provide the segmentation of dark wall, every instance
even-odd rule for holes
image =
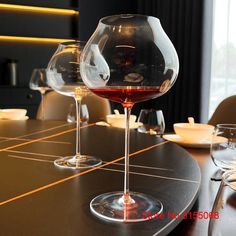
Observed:
[[[31,74],[34,68],[43,68],[47,66],[49,60],[55,51],[59,43],[52,43],[40,41],[38,42],[26,42],[11,40],[4,40],[0,38],[0,108],[11,107],[21,107],[28,108],[29,112],[28,115],[34,117],[37,110],[38,103],[40,102],[37,92],[27,91]],[[38,37],[43,38],[53,38],[72,39],[78,37],[78,16],[53,14],[24,11],[20,11],[4,9],[0,9],[0,36]],[[67,0],[46,0],[42,1],[24,0],[1,0],[0,3],[15,4],[30,6],[34,6],[67,9],[78,9],[78,0],[69,1]],[[9,60],[17,60],[18,75],[17,86],[11,87],[7,64]]]
[[[83,40],[88,40],[91,35],[95,30],[98,23],[99,19],[105,16],[124,13],[124,14],[129,13],[136,13],[137,11],[137,1],[135,0],[122,1],[120,0],[101,0],[97,1],[91,0],[79,0],[80,16],[79,27],[79,31],[80,39]]]
[[[68,39],[77,37],[73,23],[78,22],[71,17],[73,16],[40,13],[9,10],[0,9],[0,35],[16,36],[35,37],[58,38],[63,38]],[[57,43],[29,42],[4,41],[0,40],[0,57],[2,62],[6,59],[13,59],[18,60],[19,79],[18,86],[28,86],[29,79],[33,68],[46,67],[51,56],[57,47]],[[4,0],[0,3],[16,4],[33,6],[37,6],[69,9],[73,7],[77,1],[73,1],[62,0],[58,1],[54,0],[37,1],[29,0],[18,0],[4,1]],[[0,75],[0,85],[7,83],[5,78],[3,83],[3,77],[8,75]]]

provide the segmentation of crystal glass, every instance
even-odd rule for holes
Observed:
[[[217,124],[215,128],[212,139],[211,148],[211,156],[214,163],[217,167],[218,167],[223,171],[236,168],[236,124]]]
[[[109,16],[101,19],[95,31],[87,43],[81,56],[81,64],[80,64],[82,79],[91,91],[100,96],[122,104],[124,108],[126,118],[125,141],[125,160],[124,191],[106,193],[98,196],[93,199],[90,204],[90,208],[93,213],[101,218],[113,221],[126,222],[137,222],[147,220],[143,216],[146,212],[150,215],[154,215],[161,212],[163,207],[160,201],[149,195],[130,191],[129,184],[129,139],[130,135],[129,120],[132,108],[135,103],[144,101],[161,96],[171,88],[176,79],[179,67],[177,54],[171,42],[163,30],[159,20],[155,17],[140,15],[119,15]]]
[[[44,120],[44,96],[47,91],[52,89],[48,86],[47,80],[46,69],[44,68],[37,68],[33,70],[30,81],[29,80],[29,85],[30,89],[34,90],[38,90],[40,92],[41,96],[41,112],[42,116],[41,119]]]
[[[142,109],[140,112],[138,119],[138,122],[141,122],[143,125],[139,127],[138,126],[138,131],[142,133],[147,133],[153,135],[158,135],[162,136],[164,132],[165,128],[165,123],[163,114],[162,110],[148,109]]]
[[[208,231],[208,235],[211,236],[222,236],[224,235],[231,236],[235,235],[236,229],[235,223],[236,219],[236,171],[234,170],[232,171],[228,171],[223,174],[221,184],[220,186],[214,202],[213,208],[211,212],[210,211],[211,215],[209,215],[210,221]]]
[[[101,160],[92,156],[81,154],[80,119],[80,111],[81,101],[83,97],[88,95],[89,91],[82,81],[80,74],[80,55],[84,46],[83,42],[74,41],[70,41],[59,44],[58,48],[52,57],[48,65],[47,72],[48,79],[48,83],[52,89],[61,94],[66,96],[70,96],[75,99],[76,111],[76,151],[75,155],[71,156],[65,157],[55,160],[54,164],[61,167],[70,168],[87,168],[96,166],[101,164]]]

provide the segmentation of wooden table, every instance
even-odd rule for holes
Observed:
[[[211,177],[215,174],[218,169],[214,164],[210,156],[210,149],[186,149],[193,157],[197,161],[199,166],[201,170],[201,184],[199,196],[196,202],[191,211],[194,212],[211,212],[214,201],[221,181],[210,181]],[[185,220],[180,223],[170,235],[186,235],[197,236],[208,235],[208,231],[209,217],[208,219],[194,220]]]
[[[98,219],[89,211],[89,203],[92,198],[99,194],[111,191],[123,189],[123,163],[124,131],[116,128],[100,127],[93,125],[82,128],[82,152],[100,157],[103,161],[103,165],[94,169],[82,170],[76,170],[56,168],[52,161],[61,156],[74,154],[75,127],[71,124],[53,121],[40,121],[30,120],[28,121],[0,121],[0,212],[1,226],[0,235],[8,236],[21,235],[117,235],[165,235],[171,231],[170,235],[207,235],[207,230],[209,219],[195,220],[173,220],[166,217],[161,220],[155,219],[141,223],[125,224],[116,224]],[[210,181],[210,178],[216,169],[211,161],[208,149],[184,149],[174,144],[155,137],[139,133],[133,129],[131,133],[131,167],[130,186],[136,191],[144,192],[160,199],[164,205],[164,211],[177,213],[183,211],[188,212],[196,201],[192,211],[210,212],[219,183]],[[200,166],[202,176],[195,161],[191,158],[190,153]],[[197,199],[201,178],[200,194]]]

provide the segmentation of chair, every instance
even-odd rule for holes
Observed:
[[[75,104],[74,98],[66,96],[64,96],[54,91],[49,91],[44,97],[44,120],[61,120],[66,121],[69,110],[69,108],[71,104]],[[109,101],[106,99],[104,99],[92,94],[92,95],[87,96],[82,99],[82,104],[86,104],[88,108],[89,116],[89,123],[93,123],[101,120],[105,120],[106,119],[106,115],[111,114],[111,109]],[[36,117],[36,119],[42,119],[42,102],[41,102],[38,109]]]
[[[225,123],[236,123],[236,95],[232,96],[231,96],[223,100],[218,106],[214,112],[208,123],[215,126],[216,124]]]

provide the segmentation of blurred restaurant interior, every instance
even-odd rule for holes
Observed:
[[[153,108],[162,110],[166,119],[166,126],[170,129],[173,123],[186,121],[186,117],[193,116],[197,122],[207,122],[209,118],[210,83],[211,73],[211,37],[213,2],[209,1],[197,0],[190,1],[186,0],[182,1],[157,0],[147,1],[140,0],[121,2],[117,0],[106,1],[102,0],[96,2],[88,0],[69,0],[53,1],[55,0],[37,2],[29,0],[20,1],[16,0],[7,1],[2,0],[0,4],[0,53],[0,108],[16,107],[27,108],[29,117],[35,117],[40,100],[40,96],[38,92],[29,89],[29,82],[33,69],[46,67],[59,42],[72,39],[88,40],[98,24],[99,19],[105,16],[123,13],[131,13],[149,15],[159,18],[163,28],[175,47],[179,58],[180,69],[178,79],[170,92],[160,98],[135,105],[132,112],[137,115],[142,108]],[[17,67],[17,77],[12,82],[10,67]],[[114,108],[120,109],[120,105],[112,104]],[[62,9],[58,11],[54,9]]]

